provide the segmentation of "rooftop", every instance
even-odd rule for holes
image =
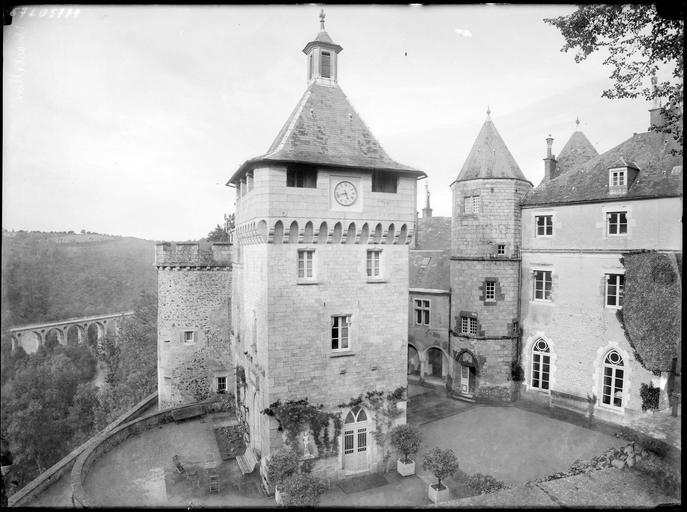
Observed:
[[[597,151],[581,130],[576,130],[563,147],[557,158],[556,170],[558,175],[564,173],[580,166],[598,155]]]

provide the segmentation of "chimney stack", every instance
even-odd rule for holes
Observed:
[[[556,166],[557,162],[554,155],[552,153],[552,144],[554,140],[550,134],[546,139],[547,145],[547,155],[544,159],[545,167],[545,172],[544,181],[548,181],[556,177]]]
[[[430,206],[430,193],[428,188],[428,184],[429,183],[425,182],[426,200],[426,204],[425,208],[422,209],[423,218],[431,218],[432,216],[432,209]]]

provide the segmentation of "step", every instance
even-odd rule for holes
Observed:
[[[257,463],[257,460],[253,451],[252,447],[247,447],[245,452],[241,455],[237,456],[236,459],[242,474],[249,474],[253,472]]]

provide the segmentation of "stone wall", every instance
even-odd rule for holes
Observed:
[[[515,341],[511,339],[480,339],[452,336],[451,346],[453,358],[463,350],[467,350],[476,357],[477,367],[475,394],[476,398],[485,401],[511,401],[514,397],[515,385],[511,380],[511,365],[515,357]],[[459,365],[454,360],[454,388],[458,385]]]

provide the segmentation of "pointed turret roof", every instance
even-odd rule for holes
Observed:
[[[336,85],[321,85],[316,82],[312,82],[266,153],[244,162],[228,182],[234,184],[242,173],[253,168],[260,162],[303,163],[381,170],[388,170],[420,176],[426,176],[424,172],[396,162],[389,157],[352,106],[342,90]]]
[[[489,110],[487,117],[458,176],[457,181],[464,181],[476,179],[511,179],[528,181],[525,177],[497,130],[491,119]]]
[[[598,155],[597,151],[581,130],[576,130],[566,143],[558,156],[556,165],[557,175],[558,176],[572,169],[580,166]]]

